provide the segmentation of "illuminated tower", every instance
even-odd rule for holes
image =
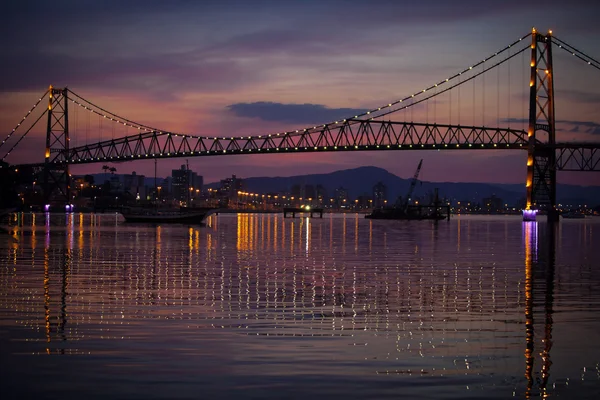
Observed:
[[[48,116],[45,155],[43,190],[44,192],[44,202],[46,209],[52,204],[59,205],[64,205],[67,210],[71,210],[70,179],[68,162],[69,140],[68,117],[68,102],[67,89],[58,89],[50,86],[49,91]]]
[[[555,142],[555,124],[552,55],[552,34],[551,30],[547,35],[540,35],[534,28],[532,32],[531,57],[530,98],[529,112],[527,173],[526,190],[526,208],[523,212],[523,220],[534,220],[537,210],[546,210],[549,218],[556,219],[557,215],[556,204],[556,165]]]

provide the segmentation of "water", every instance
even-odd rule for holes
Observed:
[[[11,219],[14,235],[0,235],[0,342],[2,398],[116,398],[139,399],[178,398],[399,398],[423,399],[532,397],[600,398],[600,218],[561,221],[556,228],[540,223],[522,223],[519,217],[456,217],[448,222],[367,220],[358,215],[327,215],[322,219],[287,219],[271,214],[212,215],[204,226],[124,224],[119,215],[24,215]]]

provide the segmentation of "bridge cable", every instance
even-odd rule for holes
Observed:
[[[34,105],[25,115],[15,127],[0,144],[0,148],[9,140],[14,133],[23,123],[26,119],[40,103],[48,92],[48,90],[47,89],[44,93]]]
[[[16,148],[21,141],[31,130],[48,111],[48,109],[45,109],[45,110],[38,118],[29,128],[10,149],[4,156],[0,161],[4,161],[7,156]]]
[[[458,114],[457,119],[458,117],[458,125],[460,125],[461,121],[461,111],[460,104],[461,106],[460,95],[460,85],[462,82],[461,77],[459,77],[459,84],[457,92],[458,92],[458,97],[457,102],[458,106],[457,108]]]
[[[371,120],[402,110],[425,101],[442,94],[450,90],[466,83],[484,73],[506,62],[512,58],[524,52],[529,48],[529,44],[527,46],[510,56],[488,67],[466,79],[463,81],[461,81],[461,77],[464,72],[459,72],[459,73],[451,77],[440,83],[444,83],[459,77],[459,82],[438,92],[434,94],[416,101],[415,101],[414,97],[419,94],[427,91],[428,89],[423,90],[423,91],[410,96],[406,99],[411,99],[411,104],[403,107],[395,108],[389,110],[385,112],[380,112],[374,117],[368,118]],[[360,123],[360,121],[353,120],[358,117],[353,118],[349,118],[349,119],[328,124],[329,125],[339,124],[343,123],[354,124]],[[303,133],[299,130],[294,131],[299,135],[306,134],[306,132],[318,132],[316,127],[311,128],[307,128]],[[183,137],[192,138],[203,140],[204,136],[199,136],[184,134],[175,134],[175,136],[180,135]],[[70,90],[74,95],[87,102],[95,107],[101,108],[90,102],[89,102]],[[144,127],[149,127],[141,124],[137,126],[129,120],[123,119],[130,123],[139,129],[143,126]],[[106,117],[95,110],[86,107],[85,108],[99,115]],[[154,132],[156,133],[149,132],[153,134],[159,133],[159,135],[166,134],[170,135],[172,133],[164,132]],[[499,54],[507,49],[512,47],[512,45],[507,46],[509,47],[496,54]],[[472,70],[474,68],[472,66],[464,71]],[[483,61],[476,64],[479,65],[483,64]],[[114,116],[118,117],[116,114],[108,113]],[[362,115],[367,115],[369,112],[361,114]],[[434,88],[437,86],[434,85],[430,88]],[[387,106],[381,108],[391,108]],[[73,102],[77,102],[75,100],[71,99]],[[243,139],[244,137],[239,138],[234,139]],[[210,138],[206,137],[207,141]],[[96,144],[101,146],[101,143]],[[328,125],[322,125],[326,127]],[[278,137],[280,134],[277,134]],[[399,101],[395,103],[399,103]],[[101,109],[105,111],[107,110]],[[251,138],[250,136],[247,138]],[[412,114],[412,108],[411,111]]]
[[[496,101],[497,103],[497,119],[496,126],[499,126],[500,124],[500,69],[497,69],[497,87],[496,85],[497,97]]]
[[[74,108],[75,126],[75,135],[73,135],[74,141],[74,147],[77,147],[77,139],[79,132],[78,110],[77,108],[76,108]]]
[[[481,71],[458,83],[446,88],[435,94],[419,100],[406,106],[405,106],[381,113],[374,117],[369,118],[370,120],[384,116],[410,107],[413,105],[415,105],[439,95],[466,83],[472,80],[486,72],[504,63],[518,55],[523,53],[530,48],[529,45],[518,51],[512,55]],[[350,118],[349,121],[355,120],[354,118]]]
[[[486,101],[485,97],[486,91],[486,79],[485,81],[486,74],[482,75],[482,125],[484,128],[485,124],[485,111],[486,109],[485,105]],[[484,62],[483,67],[485,70],[485,64]]]
[[[419,103],[422,101],[414,101],[414,97],[419,95],[433,88],[446,83],[479,66],[509,49],[531,35],[529,32],[528,34],[520,38],[494,54],[456,74],[440,82],[404,98],[388,104],[354,116],[346,119],[315,126],[311,128],[299,129],[275,134],[278,135],[294,135],[294,133],[300,135],[306,132],[316,132],[317,128],[349,122],[360,117],[373,113],[377,113],[382,110],[393,107],[393,106],[409,99],[413,100],[409,106],[394,109],[388,112],[380,113],[376,118],[398,111]],[[76,97],[94,107],[116,118],[116,120],[110,119],[118,123],[130,124],[140,130],[155,131],[160,135],[165,134],[171,134],[161,130],[142,124],[127,119],[111,112],[93,103],[74,92],[70,89],[67,89]],[[106,118],[106,116],[80,103],[73,99],[71,101],[91,111]],[[202,139],[203,136],[175,133],[188,138]],[[436,94],[437,95],[442,93],[457,86],[455,85]],[[493,66],[498,66],[507,60],[507,58]],[[430,98],[436,96],[428,96],[425,100]],[[235,139],[241,139],[245,137],[239,137]],[[204,137],[208,140],[210,137]],[[264,136],[262,135],[253,135],[256,136]],[[486,69],[485,72],[490,69]]]
[[[528,100],[528,96],[524,96],[525,106],[521,107],[522,111],[521,125],[521,130],[525,130],[525,121],[528,121],[527,116],[527,111],[529,108],[527,104]],[[523,53],[521,64],[521,82],[523,85],[523,87],[527,87],[526,84],[527,86],[525,75],[526,77],[525,70],[529,67],[522,67],[525,65],[530,65],[525,63],[526,60],[525,53]]]
[[[124,117],[122,117],[103,108],[97,105],[86,99],[74,92],[70,89],[67,90],[75,96],[80,100],[100,110],[106,114],[103,114],[91,108],[89,108],[85,105],[79,102],[74,99],[70,98],[70,100],[78,105],[87,109],[92,112],[105,118],[109,115],[116,119],[111,118],[114,122],[126,124],[127,123],[139,129],[144,129],[148,131],[161,131],[159,129],[130,120]]]
[[[472,83],[472,126],[475,126],[475,120],[476,110],[475,112],[476,106],[475,107],[476,102],[476,91],[475,80],[473,80]]]
[[[452,125],[452,93],[450,90],[449,95],[449,125]]]
[[[507,100],[508,98],[507,112],[507,116],[508,126],[510,129],[511,115],[511,67],[510,69],[511,64],[509,61],[508,66],[508,93]],[[509,50],[509,54],[510,56],[510,52]]]
[[[376,113],[381,110],[392,106],[399,103],[413,98],[425,92],[459,77],[464,73],[468,72],[481,65],[498,55],[509,49],[513,46],[529,36],[530,32],[529,34],[510,44],[500,51],[495,53],[491,56],[486,58],[470,67],[440,82],[429,87],[404,98],[391,103],[386,106],[380,107],[358,115],[353,118],[348,118],[349,120],[373,113]],[[322,125],[322,127],[333,124],[334,123],[329,123],[331,124]],[[414,104],[418,104],[416,101]],[[409,106],[413,104],[412,102]],[[316,127],[312,128],[315,129]]]
[[[592,57],[579,50],[565,42],[561,40],[556,37],[552,37],[552,41],[555,41],[555,45],[562,49],[566,51],[587,63],[589,65],[595,68],[600,70],[600,62],[596,60]]]

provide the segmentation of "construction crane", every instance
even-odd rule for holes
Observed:
[[[413,177],[410,184],[406,199],[401,207],[405,214],[408,210],[409,203],[411,199],[412,194],[416,185],[421,168],[423,160],[422,158],[420,161]]]

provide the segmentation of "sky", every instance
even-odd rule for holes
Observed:
[[[408,2],[403,0],[357,1],[314,0],[126,1],[32,1],[3,4],[0,75],[0,133],[3,140],[49,86],[66,87],[118,115],[165,130],[207,136],[241,136],[273,133],[325,123],[391,102],[441,81],[495,53],[535,28],[544,33],[551,29],[556,37],[600,60],[600,28],[595,19],[600,13],[600,5],[588,1],[550,2],[442,0]],[[425,159],[420,179],[432,181],[524,183],[526,174],[525,151],[402,151],[276,155],[244,155],[188,158],[189,167],[211,182],[228,177],[281,176],[328,172],[368,165],[378,166],[404,178],[412,176],[420,158]],[[526,128],[529,53],[525,52],[460,90],[385,118],[397,121],[455,123],[518,128]],[[555,47],[554,53],[557,141],[600,141],[600,72]],[[101,126],[97,118],[82,110],[70,112],[71,146],[135,133],[127,128]],[[43,161],[45,124],[40,122],[6,160],[13,163]],[[600,186],[600,173],[560,173],[558,182]],[[152,160],[115,164],[118,173],[155,174]],[[185,162],[184,158],[159,161],[158,176],[165,176]],[[103,163],[72,167],[73,174],[100,173]],[[0,149],[2,158],[8,145]]]

